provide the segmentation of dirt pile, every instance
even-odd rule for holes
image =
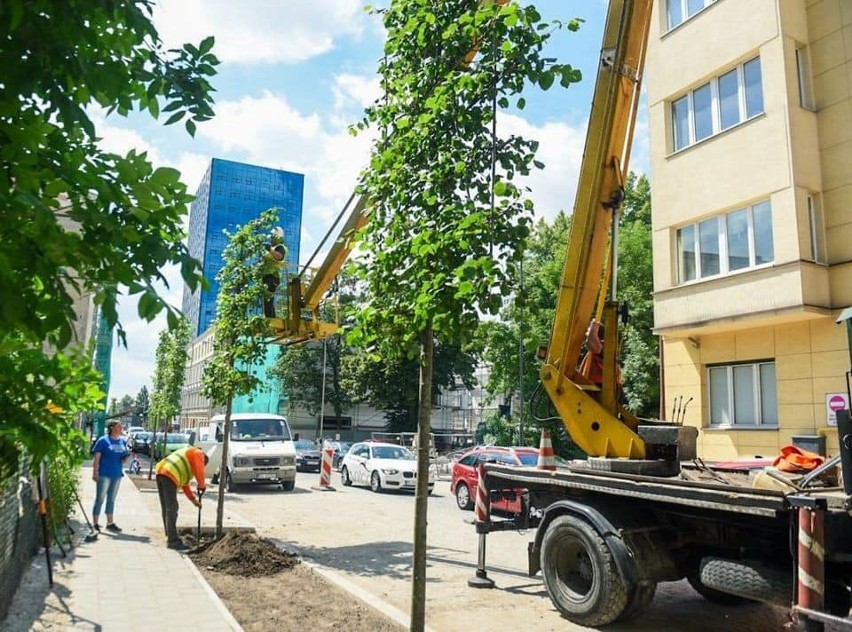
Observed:
[[[231,575],[243,577],[259,577],[273,575],[294,568],[300,561],[298,557],[280,550],[269,540],[263,539],[250,532],[229,532],[219,540],[202,545],[198,551],[189,554],[197,566]]]

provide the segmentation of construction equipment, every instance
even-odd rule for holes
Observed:
[[[203,489],[197,489],[196,492],[198,500],[197,511],[197,522],[196,545],[196,550],[200,549],[201,543],[201,527],[202,505],[202,498],[204,494],[205,490]]]
[[[623,197],[653,0],[610,0],[580,177],[550,343],[542,352],[541,383],[569,436],[589,455],[589,460],[553,471],[485,463],[479,489],[494,499],[511,490],[523,489],[522,511],[505,520],[485,514],[475,522],[481,546],[473,588],[492,588],[485,565],[485,535],[495,531],[537,528],[527,548],[530,576],[541,572],[550,600],[565,617],[580,625],[599,626],[636,617],[652,602],[658,582],[686,579],[705,599],[724,604],[758,601],[790,607],[807,629],[822,629],[823,621],[851,629],[852,581],[852,425],[847,411],[839,413],[841,461],[851,466],[843,469],[843,489],[829,486],[821,477],[785,479],[788,484],[758,489],[748,471],[720,472],[696,459],[696,428],[682,425],[689,400],[677,402],[671,423],[640,421],[618,402],[617,334],[619,307],[616,301],[618,214]],[[602,379],[595,382],[579,359],[593,317],[604,326]]]

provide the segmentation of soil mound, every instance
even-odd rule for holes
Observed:
[[[251,532],[229,532],[219,540],[202,545],[199,551],[190,554],[196,565],[227,574],[244,577],[257,577],[273,575],[295,567],[300,561],[298,557],[277,548],[271,541],[260,538]]]

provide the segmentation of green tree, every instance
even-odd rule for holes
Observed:
[[[125,394],[121,399],[118,406],[118,413],[125,414],[132,413],[134,409],[135,403],[135,398],[129,394]]]
[[[349,352],[339,336],[334,336],[326,340],[284,347],[274,367],[270,370],[270,375],[280,379],[291,404],[305,408],[310,415],[322,414],[321,408],[324,396],[325,403],[333,408],[336,417],[342,417],[352,404],[352,400],[347,390],[342,383],[342,367],[344,355]],[[323,390],[323,367],[325,363],[325,386]]]
[[[191,339],[191,328],[189,322],[182,317],[174,328],[167,328],[160,332],[156,355],[155,373],[152,379],[153,387],[149,411],[149,417],[153,424],[154,429],[168,430],[171,420],[181,413],[180,394],[185,381],[185,371]]]
[[[497,108],[524,107],[523,89],[529,82],[547,90],[557,78],[566,87],[580,78],[578,70],[546,60],[540,52],[552,33],[535,8],[509,4],[423,0],[394,0],[380,12],[388,35],[379,71],[385,95],[369,109],[360,127],[376,126],[382,138],[374,147],[361,189],[370,201],[370,221],[360,235],[365,258],[361,271],[371,302],[361,311],[352,339],[367,347],[376,346],[381,357],[419,357],[420,375],[418,416],[419,452],[412,595],[411,630],[422,630],[425,617],[425,550],[428,465],[434,343],[436,335],[445,344],[462,344],[470,339],[482,314],[497,314],[521,256],[533,206],[514,179],[541,165],[534,160],[537,143],[514,135],[498,136],[494,129]]]
[[[631,172],[628,177],[619,238],[618,300],[628,307],[629,319],[621,339],[621,357],[623,366],[624,388],[628,403],[628,408],[640,417],[656,417],[659,412],[660,382],[659,365],[659,339],[653,332],[654,317],[653,310],[653,267],[650,192],[650,185],[645,175]]]
[[[227,463],[231,425],[232,400],[235,396],[251,393],[262,384],[255,367],[263,362],[266,356],[267,341],[271,336],[269,325],[260,308],[264,299],[269,297],[263,278],[263,255],[270,230],[279,221],[276,209],[269,209],[228,236],[230,241],[223,251],[223,266],[216,278],[219,283],[215,320],[213,324],[214,350],[212,359],[205,365],[202,379],[204,396],[210,398],[212,405],[225,407],[224,435],[219,476],[220,481],[217,512],[216,535],[221,538],[223,527],[224,501],[223,483],[227,478]]]
[[[344,359],[344,386],[356,401],[366,403],[385,414],[386,429],[391,432],[417,432],[420,389],[418,359],[404,356],[382,358],[363,351],[348,354]],[[463,350],[457,346],[444,344],[439,341],[435,345],[431,400],[435,400],[441,392],[449,390],[459,382],[472,389],[478,356],[472,351],[472,344]]]
[[[0,202],[3,219],[0,225],[0,350],[0,407],[5,415],[0,433],[0,468],[17,466],[18,453],[25,450],[37,464],[54,450],[71,450],[81,439],[70,421],[75,413],[102,407],[97,396],[98,382],[86,349],[68,349],[73,337],[75,296],[92,290],[111,327],[117,324],[116,300],[119,286],[139,298],[139,316],[149,320],[164,308],[173,322],[178,313],[159,296],[154,281],[166,281],[160,271],[166,264],[179,264],[185,282],[194,290],[201,280],[200,267],[182,242],[182,220],[189,197],[175,169],[153,167],[145,154],[133,150],[123,156],[100,150],[90,112],[99,107],[124,117],[136,108],[158,118],[161,111],[169,113],[166,125],[184,119],[186,130],[193,135],[197,123],[212,117],[212,89],[208,81],[218,62],[212,53],[213,39],[166,51],[150,19],[154,0],[122,2],[43,0],[13,0],[0,6],[0,67],[4,68],[0,98]],[[117,332],[123,341],[125,333],[118,322]]]
[[[150,404],[150,398],[147,386],[143,385],[140,389],[136,397],[134,404],[134,425],[140,425],[148,412]]]

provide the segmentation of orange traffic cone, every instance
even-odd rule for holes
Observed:
[[[542,429],[537,466],[538,469],[547,470],[556,470],[555,455],[552,444],[550,431],[547,429]]]

